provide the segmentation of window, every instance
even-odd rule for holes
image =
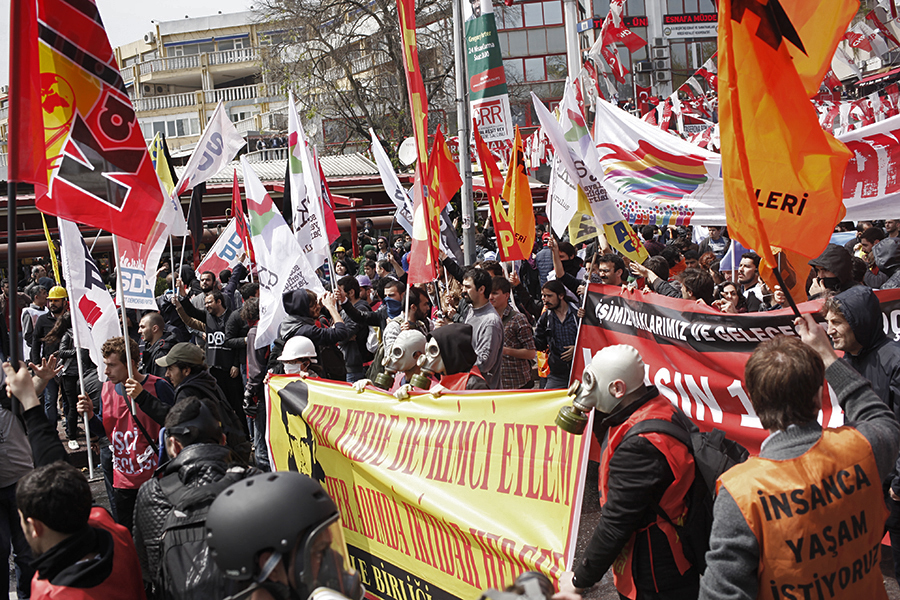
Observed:
[[[625,13],[630,16],[646,16],[644,0],[627,0]]]
[[[510,7],[502,7],[501,10],[495,13],[499,29],[512,29],[522,27],[523,21],[521,5],[516,4]]]
[[[504,60],[504,67],[508,84],[509,83],[521,83],[525,81],[524,71],[522,59],[513,59],[509,60]]]
[[[209,41],[211,42],[206,42],[198,44],[198,49],[199,53],[210,53],[216,51],[215,46],[215,41]]]
[[[535,27],[543,25],[542,4],[538,3],[523,4],[524,14],[524,21],[525,27]]]
[[[699,0],[699,12],[704,13],[713,13],[717,12],[716,7],[713,0]]]
[[[564,28],[560,27],[550,28],[546,30],[547,42],[547,51],[551,53],[564,52],[566,51],[566,44]]]
[[[526,32],[522,31],[516,31],[512,32],[509,32],[509,56],[519,56],[528,54],[528,46]]]
[[[533,55],[542,55],[547,53],[547,44],[546,33],[544,29],[539,29],[537,30],[533,30],[527,31],[528,49],[528,54]]]
[[[547,25],[552,25],[563,24],[563,15],[561,2],[555,0],[550,2],[546,2],[543,4],[544,10],[544,23]]]
[[[218,42],[218,51],[233,50],[234,48],[234,44],[235,40],[226,40]]]
[[[542,56],[537,58],[528,58],[524,59],[525,75],[525,79],[528,81],[543,81],[546,79],[544,65],[544,59]]]
[[[567,63],[565,55],[554,55],[552,56],[547,56],[546,60],[547,80],[564,80],[568,73]]]

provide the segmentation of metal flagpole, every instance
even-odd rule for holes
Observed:
[[[102,232],[102,230],[98,230],[98,232],[93,241],[91,246],[89,250],[89,253],[93,254],[92,253],[97,242]]]
[[[171,235],[168,235],[169,248],[170,252],[170,266],[174,266],[174,255],[172,237]],[[176,293],[176,280],[180,273],[175,273],[173,268],[172,277],[172,288],[173,294]]]
[[[122,282],[121,263],[118,248],[117,236],[113,234],[113,246],[116,263],[116,280],[117,296],[119,300],[121,317],[123,328],[123,340],[125,348],[128,376],[130,379],[134,379],[134,375],[130,345],[130,340],[127,322],[125,303]],[[131,405],[132,413],[137,419],[135,401],[129,397]]]
[[[453,34],[458,133],[460,162],[459,167],[463,185],[460,191],[463,243],[463,264],[474,264],[475,250],[474,238],[475,234],[475,214],[472,187],[472,168],[469,150],[472,123],[468,98],[468,80],[466,72],[466,57],[464,27],[460,0],[451,0],[453,20]]]
[[[8,299],[9,311],[10,356],[9,361],[14,371],[19,370],[20,348],[18,341],[19,333],[19,325],[17,317],[18,311],[17,307],[18,299],[18,275],[16,237],[17,182],[13,181],[8,181],[8,210],[7,231],[8,253],[8,278],[10,294]],[[10,396],[12,412],[17,415],[22,415],[22,408],[16,397]]]
[[[87,397],[88,395],[84,382],[84,370],[78,331],[75,321],[75,316],[70,303],[70,315],[72,331],[75,349],[81,395]],[[89,474],[89,478],[93,480],[94,474],[93,459],[90,438],[90,431],[87,413],[82,414],[85,431]],[[71,289],[72,279],[64,267],[64,273],[67,286],[67,293],[70,299],[74,297]],[[63,240],[63,229],[60,227],[61,247],[61,253],[65,250],[66,246],[65,240]],[[67,256],[62,266],[69,264],[70,257]]]

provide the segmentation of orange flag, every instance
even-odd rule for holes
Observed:
[[[530,186],[528,180],[524,158],[524,151],[519,129],[517,124],[515,131],[514,143],[508,172],[502,194],[508,205],[508,215],[512,226],[513,236],[505,241],[501,241],[498,233],[498,244],[501,248],[501,260],[526,260],[530,258],[534,243],[535,231],[535,220]]]
[[[843,217],[841,186],[850,151],[821,128],[809,99],[809,89],[817,88],[836,45],[858,5],[857,0],[825,0],[807,5],[801,0],[767,0],[725,0],[719,3],[719,91],[722,162],[727,220],[731,235],[746,247],[755,249],[770,266],[775,264],[770,244],[811,259],[819,255],[827,244],[836,223]],[[828,20],[830,29],[816,29]]]
[[[486,144],[483,140],[477,127],[473,127],[477,153],[481,164],[490,211],[498,244],[498,257],[500,261],[514,260],[508,257],[511,249],[515,254],[517,246],[515,236],[515,230],[510,221],[508,213],[501,200],[501,194],[505,191],[503,178],[494,158]],[[514,172],[510,168],[510,173]]]
[[[439,126],[435,135],[431,153],[428,158],[427,176],[426,180],[430,197],[437,199],[437,215],[444,208],[463,185],[458,169],[448,148],[443,134]]]

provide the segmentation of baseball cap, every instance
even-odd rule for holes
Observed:
[[[370,278],[366,275],[358,275],[357,278],[358,284],[362,287],[371,287],[372,284]]]
[[[162,367],[167,367],[179,362],[184,363],[198,365],[204,364],[204,350],[197,345],[186,342],[182,342],[173,346],[166,356],[156,359],[156,364]]]
[[[541,239],[542,239],[543,242],[547,242],[551,237],[551,233],[547,232],[543,234]]]

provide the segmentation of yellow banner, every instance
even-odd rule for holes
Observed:
[[[351,560],[369,593],[384,600],[441,600],[478,598],[485,589],[505,589],[522,571],[539,570],[555,581],[572,561],[579,517],[589,436],[573,436],[553,424],[559,408],[568,402],[564,391],[459,393],[438,397],[422,392],[403,402],[376,389],[359,394],[347,384],[274,375],[267,386],[269,403],[267,434],[272,464],[276,470],[295,470],[317,478],[339,506]]]

